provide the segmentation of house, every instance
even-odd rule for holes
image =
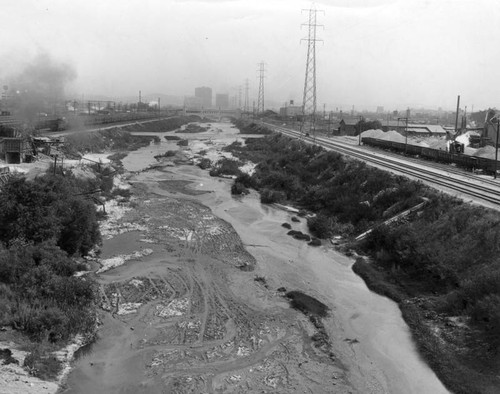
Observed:
[[[352,119],[341,119],[340,124],[339,122],[338,133],[340,135],[346,135],[353,136],[358,135],[358,127],[357,125],[359,121],[359,118],[354,118]]]

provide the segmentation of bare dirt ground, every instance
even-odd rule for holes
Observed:
[[[191,199],[156,195],[138,185],[134,190],[137,205],[120,220],[136,224],[146,231],[121,234],[113,239],[114,245],[103,249],[103,258],[119,249],[124,254],[147,246],[155,251],[140,261],[131,261],[99,276],[102,309],[104,313],[101,337],[87,356],[81,357],[67,383],[67,392],[194,393],[244,392],[301,393],[336,393],[351,392],[343,368],[327,347],[317,348],[311,338],[317,330],[305,316],[289,308],[287,302],[276,292],[264,302],[256,296],[265,291],[262,284],[253,280],[255,260],[246,250],[234,229],[226,222],[213,215],[210,209]],[[232,291],[239,281],[246,284]],[[175,183],[173,192],[178,193],[179,183]],[[159,187],[167,188],[168,183]]]

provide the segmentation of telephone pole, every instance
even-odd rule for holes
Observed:
[[[266,63],[263,62],[259,63],[259,70],[258,68],[259,76],[259,89],[258,98],[257,113],[263,113],[264,111],[264,88],[265,68],[265,64]]]
[[[315,55],[316,41],[323,41],[316,38],[316,26],[323,26],[316,23],[318,12],[325,12],[317,10],[314,7],[309,9],[303,9],[302,12],[306,11],[309,13],[308,22],[301,26],[308,26],[308,38],[301,39],[301,41],[307,41],[308,50],[307,51],[306,65],[303,97],[302,110],[303,120],[302,127],[304,124],[307,116],[311,116],[311,127],[314,131],[314,126],[316,111],[316,57]]]

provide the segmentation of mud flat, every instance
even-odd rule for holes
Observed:
[[[101,258],[108,259],[121,255],[133,256],[120,265],[99,274],[102,323],[98,341],[77,360],[62,392],[67,393],[263,393],[402,393],[441,393],[446,391],[430,369],[419,359],[396,304],[367,290],[363,282],[349,269],[353,261],[325,247],[313,248],[288,236],[280,224],[291,219],[291,213],[260,204],[255,192],[241,200],[230,197],[231,181],[209,177],[208,173],[194,166],[182,165],[141,171],[136,161],[128,180],[133,186],[133,207],[113,223],[118,228],[131,230],[110,232],[115,236],[105,241]],[[319,344],[313,339],[319,330],[307,316],[291,308],[279,288],[302,291],[325,303],[330,309],[329,315],[321,321],[328,335],[326,342]],[[222,135],[225,142],[238,137],[231,125],[215,124],[214,128],[203,133],[205,139]],[[142,155],[134,154],[135,159],[149,164],[151,149],[145,148]],[[294,229],[307,232],[304,220],[292,223]]]

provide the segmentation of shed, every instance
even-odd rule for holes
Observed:
[[[23,138],[0,138],[0,156],[4,159],[7,164],[17,164],[25,161],[27,155],[31,153],[28,142]]]

